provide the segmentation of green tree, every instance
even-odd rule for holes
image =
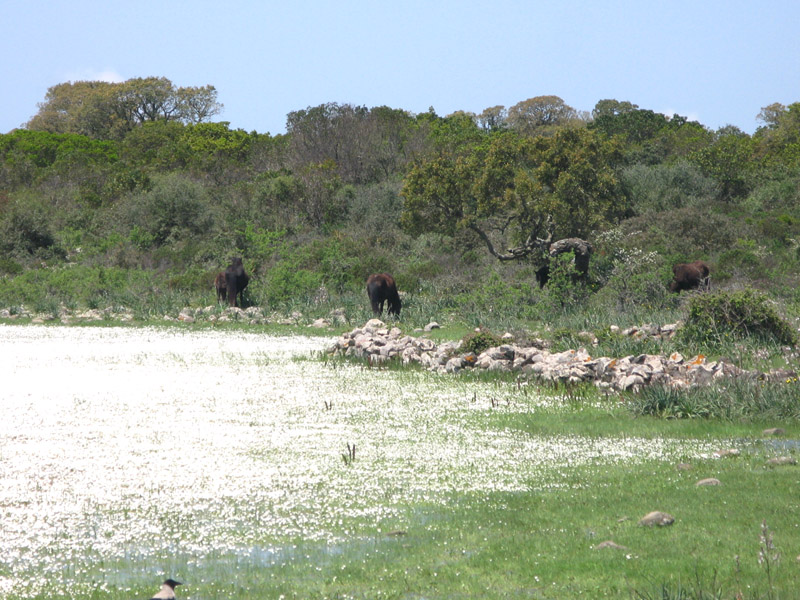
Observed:
[[[640,109],[635,105],[628,102],[618,102],[614,100],[604,100],[597,103],[593,112],[594,120],[588,127],[602,132],[608,136],[621,136],[627,143],[636,144],[651,140],[670,122],[665,115],[649,110]]]
[[[619,101],[612,99],[605,99],[597,102],[592,112],[592,116],[593,120],[613,117],[624,114],[630,113],[638,109],[638,105],[633,104],[627,101]]]
[[[507,111],[505,107],[501,105],[485,108],[476,118],[477,124],[486,131],[492,132],[501,130],[507,126]]]
[[[568,105],[558,96],[548,95],[550,96],[539,96],[522,101],[508,109],[506,121],[511,128],[525,135],[550,135],[559,127],[572,124],[584,122],[577,110]]]
[[[765,125],[757,130],[754,137],[762,148],[762,153],[768,157],[768,163],[779,163],[794,169],[800,164],[800,102],[785,106],[779,103],[774,103],[762,109],[758,117]]]
[[[728,133],[718,137],[714,143],[690,154],[689,160],[699,167],[705,175],[713,179],[719,186],[721,199],[728,201],[745,196],[751,189],[751,176],[754,166],[752,160],[754,152],[753,140],[747,135],[743,133]]]
[[[584,129],[567,128],[559,131],[551,138],[529,138],[510,132],[494,135],[487,142],[473,146],[471,152],[457,157],[441,155],[415,165],[406,177],[402,193],[406,201],[401,223],[410,233],[436,232],[451,235],[463,230],[470,230],[479,236],[491,254],[501,260],[516,260],[542,251],[543,244],[554,237],[588,236],[591,232],[615,221],[627,211],[627,202],[617,172],[622,153],[618,143]],[[507,250],[499,250],[502,244],[517,244]]]
[[[363,183],[376,181],[395,171],[398,165],[402,163],[402,154],[405,142],[413,126],[413,121],[408,113],[384,107],[370,108],[346,104],[328,103],[292,112],[287,116],[287,132],[289,139],[289,164],[292,169],[299,171],[310,165],[327,163],[334,166],[337,174],[344,183]]]
[[[175,173],[154,177],[151,188],[143,193],[131,196],[122,208],[122,218],[118,223],[126,235],[131,229],[146,233],[145,238],[158,246],[202,236],[212,228],[215,216],[208,190],[200,184]]]
[[[59,175],[65,182],[86,176],[88,172],[116,163],[118,159],[116,145],[110,142],[94,140],[82,135],[70,134],[56,134],[38,131],[16,130],[8,134],[0,135],[0,187],[12,188],[22,185],[32,185],[51,175]]]
[[[133,78],[121,83],[112,83],[92,81],[66,82],[49,88],[43,102],[38,105],[39,110],[26,125],[27,129],[61,133],[77,133],[96,138],[122,138],[126,132],[143,123],[158,121],[174,121],[184,123],[200,123],[219,113],[223,107],[217,100],[217,92],[213,86],[175,88],[171,81],[164,77]]]

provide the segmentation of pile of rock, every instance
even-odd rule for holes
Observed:
[[[541,345],[523,347],[510,343],[487,349],[478,355],[460,352],[460,342],[446,342],[437,345],[431,338],[406,336],[398,327],[389,328],[379,319],[372,319],[362,327],[343,334],[330,349],[331,354],[363,358],[377,364],[392,359],[401,360],[404,364],[417,363],[431,370],[454,373],[466,368],[485,369],[491,371],[515,371],[549,381],[577,383],[592,382],[600,388],[614,390],[629,390],[655,383],[673,387],[684,387],[707,384],[718,378],[730,376],[758,377],[764,375],[743,370],[727,362],[709,361],[701,354],[687,359],[677,352],[668,356],[644,354],[619,358],[593,357],[583,348],[561,352],[550,352]]]

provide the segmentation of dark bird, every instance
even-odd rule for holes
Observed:
[[[174,588],[179,585],[182,585],[182,583],[171,579],[166,579],[163,583],[159,592],[154,595],[150,600],[175,600],[176,596],[175,595]]]

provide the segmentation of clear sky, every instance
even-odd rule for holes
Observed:
[[[121,81],[135,77],[164,76],[178,86],[214,85],[225,110],[215,118],[247,131],[283,133],[288,112],[329,102],[398,108],[419,114],[433,107],[439,116],[462,110],[479,113],[492,105],[510,106],[534,96],[557,95],[575,109],[590,111],[600,99],[626,100],[650,110],[690,117],[713,129],[730,123],[752,134],[760,108],[776,102],[789,105],[800,100],[800,2],[796,0],[570,0],[441,0],[318,0],[136,0],[0,0],[0,84],[2,88],[0,134],[22,125],[35,114],[49,87],[66,81],[92,80]]]

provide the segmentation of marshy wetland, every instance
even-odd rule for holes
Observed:
[[[0,596],[6,598],[142,598],[168,575],[184,581],[182,598],[494,598],[646,597],[665,582],[677,589],[739,589],[745,597],[787,598],[800,570],[800,476],[793,466],[765,467],[777,446],[759,440],[760,425],[661,422],[630,417],[618,397],[541,387],[509,379],[436,374],[415,368],[370,368],[359,363],[321,359],[333,337],[261,334],[254,331],[147,327],[77,327],[0,325],[0,361],[4,375],[0,429]],[[642,528],[636,522],[651,510],[669,511],[677,520],[669,528]],[[697,487],[697,479],[719,477],[721,486]],[[720,459],[713,453],[733,446],[740,454]],[[622,548],[595,549],[600,542],[612,539]]]

